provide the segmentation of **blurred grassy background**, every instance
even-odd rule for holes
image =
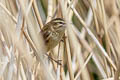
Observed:
[[[119,36],[120,30],[120,0],[0,0],[0,80],[119,80],[120,64],[120,34]],[[67,28],[62,42],[61,40],[59,43],[53,50],[46,52],[44,41],[40,33],[41,29],[45,24],[51,20],[57,17],[63,18],[67,24]],[[59,65],[54,61],[48,58],[45,53],[49,54],[49,56],[56,60],[61,60],[61,65]]]

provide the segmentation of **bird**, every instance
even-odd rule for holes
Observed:
[[[64,19],[60,18],[57,18],[53,19],[44,25],[44,26],[41,30],[41,34],[43,35],[43,39],[44,39],[47,51],[49,51],[56,47],[59,42],[61,41],[66,29],[66,24]]]

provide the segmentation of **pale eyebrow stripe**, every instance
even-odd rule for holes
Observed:
[[[57,23],[57,22],[61,24],[65,24],[65,21],[63,20],[53,20],[53,22]]]

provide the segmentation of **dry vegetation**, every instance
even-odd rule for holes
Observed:
[[[0,0],[0,80],[119,80],[120,66],[120,28],[120,0]],[[44,41],[41,34],[39,33],[44,24],[48,22],[55,17],[59,17],[63,18],[67,24],[67,28],[64,36],[62,41],[52,50],[48,52],[46,52]],[[61,65],[57,64],[54,60],[60,61]],[[49,54],[49,57],[44,54]]]

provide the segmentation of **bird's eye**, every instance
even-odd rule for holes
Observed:
[[[65,23],[61,22],[56,22],[54,25],[54,29],[58,29],[62,27],[64,27]]]
[[[59,21],[58,23],[62,25],[65,25],[66,24],[65,21]]]

